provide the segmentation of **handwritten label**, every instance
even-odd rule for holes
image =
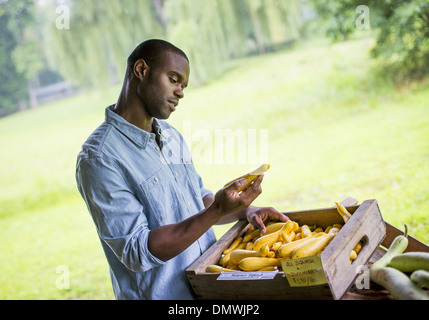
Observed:
[[[318,285],[327,283],[325,275],[321,261],[320,255],[315,255],[313,256],[301,258],[284,260],[281,262],[283,270],[289,283],[290,287],[311,286]]]
[[[273,279],[278,272],[279,271],[266,271],[262,272],[222,272],[217,279],[218,280],[269,280]]]

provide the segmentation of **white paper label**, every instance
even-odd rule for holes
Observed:
[[[257,272],[222,272],[217,279],[218,280],[269,280],[273,279],[278,272],[279,271],[264,271],[259,272],[255,271]]]

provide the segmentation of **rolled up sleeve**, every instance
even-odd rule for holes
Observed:
[[[205,187],[204,188],[204,184],[202,179],[198,174],[198,180],[201,194],[201,198],[204,199],[204,197],[208,195],[213,194],[213,192],[209,189]]]
[[[148,248],[148,239],[150,231],[144,208],[129,189],[124,178],[114,162],[101,157],[81,158],[77,164],[76,171],[76,179],[78,188],[86,204],[95,224],[100,239],[106,243],[120,261],[129,269],[135,272],[143,272],[165,263],[151,254]]]

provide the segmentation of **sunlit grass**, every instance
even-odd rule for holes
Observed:
[[[283,211],[333,206],[333,202],[351,196],[360,200],[377,198],[384,219],[400,228],[407,223],[411,234],[429,243],[428,227],[429,191],[429,114],[426,107],[429,96],[428,84],[422,83],[408,88],[394,89],[389,82],[376,77],[371,71],[376,67],[368,54],[372,40],[359,40],[333,45],[319,41],[315,47],[306,44],[287,51],[235,61],[224,76],[202,88],[192,87],[185,92],[186,97],[169,121],[183,132],[191,126],[192,130],[188,140],[191,150],[202,146],[201,138],[192,134],[201,129],[213,137],[217,129],[239,130],[268,130],[268,159],[272,167],[264,178],[262,195],[255,201],[256,205],[271,206]],[[84,140],[104,119],[104,107],[116,102],[119,86],[104,90],[86,93],[5,118],[0,120],[0,145],[2,149],[0,176],[2,190],[0,197],[0,299],[113,299],[107,263],[89,214],[76,188],[74,173],[76,157]],[[196,155],[194,162],[207,187],[215,191],[228,181],[258,166],[257,160],[247,158],[245,163],[222,163],[206,162]],[[70,271],[70,289],[58,289],[56,268],[64,264]],[[228,225],[214,228],[218,237],[228,229]]]
[[[86,212],[85,206],[80,199],[72,199],[68,198],[60,204],[43,209],[22,213],[16,217],[4,218],[0,227],[1,236],[0,251],[2,255],[0,262],[0,281],[1,285],[0,299],[100,299],[113,298],[110,281],[107,262],[106,262],[90,217]],[[66,266],[69,273],[69,281],[68,286],[62,287],[67,282],[61,282],[62,266]],[[57,287],[57,278],[59,282]]]

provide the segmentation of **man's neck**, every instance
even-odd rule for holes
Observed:
[[[139,101],[135,98],[129,96],[127,88],[125,84],[121,91],[120,95],[116,104],[113,111],[122,117],[128,122],[148,132],[153,132],[153,119],[139,103]]]

